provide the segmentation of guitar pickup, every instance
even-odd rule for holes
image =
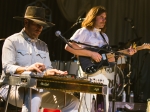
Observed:
[[[108,59],[110,58],[114,58],[115,56],[115,54],[113,53],[107,53],[106,55]]]
[[[106,60],[107,59],[105,54],[103,54],[101,55],[103,60]]]

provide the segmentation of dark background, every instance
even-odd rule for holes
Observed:
[[[150,1],[148,0],[124,0],[120,1],[116,0],[101,0],[101,4],[97,5],[102,5],[106,7],[108,13],[107,22],[107,29],[106,33],[110,39],[110,44],[120,46],[119,42],[127,43],[131,40],[137,38],[134,31],[129,22],[125,21],[124,18],[127,17],[132,18],[134,21],[135,28],[137,35],[142,38],[136,42],[139,46],[145,42],[149,43],[150,41],[150,33],[149,35],[150,30],[149,28],[150,24],[149,19],[150,21],[150,11],[149,7],[150,5]],[[58,0],[43,0],[43,4],[44,4],[51,9],[51,21],[56,24],[54,27],[48,28],[43,31],[39,38],[45,42],[47,43],[49,49],[50,55],[51,60],[69,61],[73,55],[68,52],[64,50],[65,43],[59,38],[55,36],[55,32],[59,30],[60,31],[62,32],[63,36],[69,39],[75,31],[79,28],[80,28],[80,24],[78,24],[71,29],[70,30],[71,26],[77,21],[71,22],[69,22],[62,14],[58,6],[57,1]],[[131,90],[133,90],[135,94],[136,100],[137,100],[141,92],[145,93],[144,94],[144,101],[146,102],[147,99],[150,98],[150,55],[149,50],[141,50],[143,51],[138,51],[131,59],[131,70],[132,68],[131,79],[132,84],[131,86]],[[34,2],[36,1],[34,0],[0,0],[0,39],[5,38],[15,33],[20,32],[23,27],[21,22],[13,19],[14,16],[22,16],[24,15],[25,7]],[[1,52],[2,46],[4,41],[2,39],[0,42],[0,55],[1,57]],[[127,72],[124,73],[125,77],[126,77]],[[86,13],[82,16],[84,17]],[[0,63],[0,67],[1,69],[1,65]]]
[[[61,13],[57,4],[56,0],[45,0],[43,3],[47,5],[52,11],[51,15],[52,17],[52,22],[57,25],[51,28],[45,29],[39,38],[47,43],[49,49],[51,60],[68,60],[67,52],[64,49],[64,47],[65,43],[63,42],[55,36],[55,32],[59,29],[62,33],[66,31],[70,28],[73,23],[69,22],[65,19]],[[0,22],[0,26],[1,24],[0,31],[0,38],[6,38],[14,33],[20,32],[23,27],[22,23],[21,22],[14,19],[12,18],[15,16],[22,16],[24,15],[25,7],[30,4],[34,2],[34,0],[12,0],[14,1],[8,0],[4,0],[6,1],[0,0],[0,15],[1,13]],[[67,35],[68,39],[71,36],[72,32],[70,31]]]

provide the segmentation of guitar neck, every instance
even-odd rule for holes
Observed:
[[[145,48],[143,46],[140,46],[136,47],[137,52],[139,50],[147,49],[150,49],[149,47]]]
[[[136,49],[137,51],[145,49],[150,49],[150,46],[148,45],[144,45],[140,46],[137,46]],[[129,50],[128,49],[124,49],[124,50],[117,51],[119,52],[129,55]]]

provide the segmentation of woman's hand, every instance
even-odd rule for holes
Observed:
[[[91,58],[96,62],[100,62],[102,58],[102,56],[98,53],[96,52],[92,52],[91,54]]]
[[[138,50],[134,49],[131,45],[129,49],[128,47],[129,55],[134,55],[137,51]]]
[[[44,76],[46,77],[47,76],[60,75],[67,75],[69,73],[67,71],[63,71],[55,69],[49,69],[45,72]]]

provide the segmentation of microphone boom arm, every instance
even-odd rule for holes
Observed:
[[[108,52],[118,54],[116,55],[121,55],[130,56],[122,52],[110,50],[107,50],[98,46],[94,46],[87,44],[79,42],[72,40],[68,40],[69,42],[73,42],[79,44],[87,46],[91,48],[93,48],[101,50]]]

